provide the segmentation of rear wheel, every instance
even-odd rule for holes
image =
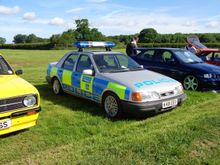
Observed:
[[[188,90],[192,90],[195,91],[199,89],[199,83],[198,79],[194,76],[192,75],[188,75],[190,76],[186,76],[183,82],[184,89]]]
[[[108,117],[114,119],[121,117],[122,113],[121,105],[120,100],[117,96],[118,95],[116,95],[112,93],[108,93],[104,95],[103,102],[103,106]]]
[[[53,92],[57,95],[61,94],[63,92],[62,89],[61,85],[58,79],[56,78],[55,78],[52,84],[53,88]]]

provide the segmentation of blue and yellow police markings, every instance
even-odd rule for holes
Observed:
[[[82,75],[80,81],[80,87],[81,89],[91,93],[93,93],[93,89],[92,91],[93,87],[93,83],[94,77],[85,75]]]
[[[64,70],[63,69],[62,78],[62,83],[69,86],[72,86],[72,71]]]
[[[68,92],[93,100],[100,103],[102,95],[105,90],[108,90],[113,92],[118,95],[119,98],[123,100],[129,100],[131,92],[131,90],[125,86],[112,82],[101,79],[95,78],[92,76],[84,75],[80,73],[79,73],[61,69],[63,68],[51,67],[49,73],[50,77],[58,76],[61,82],[63,89]]]
[[[48,72],[51,72],[49,74],[51,78],[55,76],[56,75],[57,75],[58,68],[56,67],[51,67],[53,68],[50,68],[49,67]]]

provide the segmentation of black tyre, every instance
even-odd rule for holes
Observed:
[[[63,93],[62,87],[58,79],[56,78],[55,78],[52,83],[53,91],[56,95],[59,95]]]
[[[122,116],[122,111],[120,99],[119,100],[118,96],[113,93],[109,93],[111,92],[107,93],[103,96],[103,100],[102,104],[106,113],[108,117],[112,119],[116,119]]]

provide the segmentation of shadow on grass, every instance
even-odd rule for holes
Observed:
[[[73,111],[81,111],[87,113],[89,113],[94,116],[100,116],[104,118],[106,117],[104,111],[100,105],[94,102],[72,95],[64,93],[60,95],[56,95],[53,93],[52,86],[47,84],[43,84],[41,85],[37,85],[35,86],[38,90],[42,99],[47,100],[51,102],[56,105],[60,105],[72,110]]]
[[[104,110],[100,105],[96,103],[79,97],[72,95],[64,93],[61,95],[56,95],[53,93],[52,86],[48,84],[44,84],[40,85],[37,85],[35,86],[39,91],[42,99],[50,101],[54,104],[60,105],[72,110],[73,111],[79,111],[87,113],[89,113],[94,116],[100,116],[104,118],[108,118],[107,117]],[[119,119],[129,120],[143,120],[147,118],[153,117],[159,114],[154,112],[149,112],[149,113],[142,115],[144,114],[138,114],[134,115],[134,114],[125,113],[122,118]],[[115,119],[117,120],[113,120],[113,121],[117,121],[118,119]]]
[[[28,131],[29,129],[28,128],[26,129],[20,130],[13,132],[5,134],[0,136],[0,139],[2,139],[15,136],[24,132]]]

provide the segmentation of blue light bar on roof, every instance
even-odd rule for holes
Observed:
[[[78,41],[74,43],[74,47],[75,46],[78,48],[91,48],[95,47],[102,48],[112,48],[116,46],[116,44],[112,42],[100,42],[86,41]]]

